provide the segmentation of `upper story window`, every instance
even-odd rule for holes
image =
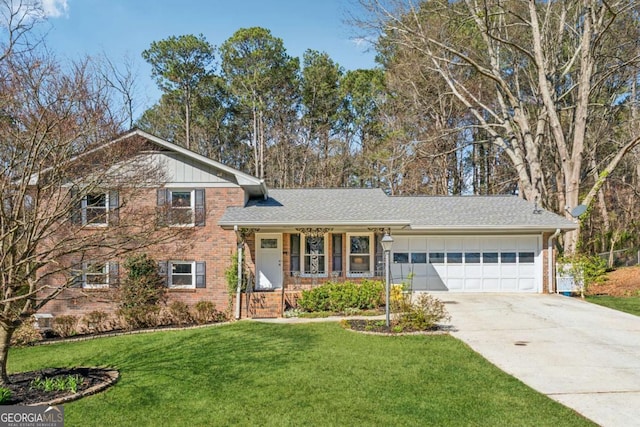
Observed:
[[[348,276],[373,276],[373,268],[374,248],[372,244],[373,238],[373,234],[350,234],[348,237],[348,267],[347,265]]]
[[[108,193],[96,193],[94,194],[89,194],[84,197],[82,201],[82,220],[83,224],[102,225],[108,225],[108,219],[109,197]]]
[[[205,189],[174,189],[162,188],[157,190],[157,202],[159,217],[162,223],[175,226],[203,226],[205,223]]]
[[[70,195],[74,203],[74,207],[71,211],[71,219],[73,223],[79,225],[98,226],[117,225],[119,217],[119,196],[117,191],[95,191],[82,195],[78,189],[72,188]]]

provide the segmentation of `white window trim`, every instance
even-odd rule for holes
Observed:
[[[88,194],[83,197],[81,203],[81,207],[82,225],[90,227],[107,227],[109,224],[110,204],[109,197],[109,192],[97,192]],[[89,195],[95,195],[98,194],[105,194],[105,213],[104,222],[97,223],[93,222],[88,222],[87,217],[88,201],[87,199]]]
[[[168,288],[172,289],[195,289],[196,281],[196,261],[181,261],[175,260],[168,262],[167,271]],[[191,264],[191,285],[174,285],[172,282],[173,277],[172,268],[174,264]]]
[[[323,234],[324,244],[323,246],[324,252],[318,255],[324,256],[324,272],[315,274],[305,272],[305,262],[307,257],[306,248],[306,236],[301,232],[300,245],[301,245],[300,252],[300,277],[328,277],[328,260],[329,256],[327,255],[328,241],[328,233]]]
[[[83,263],[82,276],[82,289],[105,289],[110,287],[110,267],[109,262],[105,262],[103,267],[105,271],[102,273],[87,273],[92,265],[100,263],[92,263]],[[89,284],[87,280],[87,276],[99,275],[100,274],[104,274],[106,283],[96,284]]]
[[[346,277],[374,277],[375,250],[375,241],[373,233],[346,233],[346,254],[347,258],[346,271]],[[370,270],[367,272],[357,273],[351,272],[351,243],[350,241],[351,237],[369,237],[369,254],[368,252]],[[365,255],[363,254],[356,254],[359,255]]]
[[[195,227],[195,188],[168,188],[168,198],[167,203],[169,210],[174,209],[172,196],[174,192],[179,193],[179,192],[190,193],[190,204],[189,208],[191,211],[191,222],[187,223],[176,223],[170,222],[169,225],[171,227]]]

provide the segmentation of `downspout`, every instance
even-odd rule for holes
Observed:
[[[238,260],[237,275],[238,279],[237,281],[236,296],[235,319],[239,320],[241,316],[241,293],[243,256],[243,250],[244,242],[240,233],[237,225],[234,225],[234,230],[236,234],[238,242],[237,245],[237,256]]]
[[[554,259],[553,252],[554,254],[553,247],[554,242],[555,238],[559,235],[561,231],[560,229],[556,229],[555,233],[548,238],[547,252],[548,268],[548,292],[549,294],[553,293],[553,263]]]

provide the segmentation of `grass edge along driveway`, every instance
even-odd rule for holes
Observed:
[[[176,426],[235,425],[292,426],[357,425],[361,426],[416,425],[568,426],[593,424],[571,410],[557,403],[496,368],[464,344],[450,336],[372,336],[344,330],[336,323],[318,323],[297,325],[269,324],[244,321],[220,327],[133,335],[11,350],[9,364],[11,372],[62,366],[109,366],[120,370],[121,380],[106,392],[64,405],[66,426]]]

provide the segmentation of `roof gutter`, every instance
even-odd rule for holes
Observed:
[[[547,247],[548,255],[547,253],[548,269],[548,292],[549,294],[553,293],[553,276],[554,278],[553,271],[553,243],[562,230],[558,228],[553,235],[549,236]]]

